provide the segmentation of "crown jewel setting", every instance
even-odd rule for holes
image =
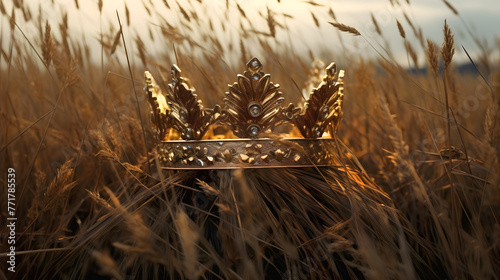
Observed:
[[[322,166],[335,164],[330,149],[335,144],[334,137],[342,116],[344,71],[340,70],[337,76],[336,63],[331,63],[326,69],[326,74],[318,87],[312,91],[303,109],[291,104],[283,108],[284,97],[278,85],[271,82],[271,76],[262,71],[263,65],[255,56],[247,64],[243,75],[237,75],[237,82],[230,86],[223,99],[224,107],[217,105],[213,108],[203,108],[202,102],[186,83],[181,75],[181,70],[174,64],[171,69],[172,80],[165,95],[149,72],[145,72],[146,85],[145,90],[151,106],[151,120],[158,140],[157,151],[158,157],[164,167],[171,169],[216,169],[312,166]],[[288,134],[277,134],[274,129],[280,126],[292,126],[292,131]],[[218,127],[228,130],[223,136],[215,133]],[[293,134],[303,136],[292,138]]]

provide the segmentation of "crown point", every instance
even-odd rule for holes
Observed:
[[[333,62],[326,68],[326,72],[327,74],[329,79],[333,79],[335,77],[337,69],[335,62]]]
[[[345,75],[345,71],[344,70],[340,70],[339,73],[339,83],[343,84],[343,79]]]
[[[256,72],[262,69],[262,63],[255,57],[254,56],[247,64],[247,69],[251,71],[252,72]]]

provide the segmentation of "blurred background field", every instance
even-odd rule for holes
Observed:
[[[301,103],[308,92],[322,80],[325,66],[335,60],[339,69],[346,69],[344,115],[338,136],[392,203],[395,211],[411,224],[409,234],[414,277],[431,279],[497,279],[500,274],[500,75],[499,6],[493,1],[472,2],[424,1],[417,3],[406,1],[256,1],[252,4],[242,1],[173,0],[113,1],[1,1],[0,107],[1,111],[0,157],[1,183],[5,185],[7,167],[15,168],[17,176],[16,204],[18,247],[18,279],[49,279],[53,274],[62,279],[84,279],[90,277],[130,279],[130,275],[163,278],[217,278],[205,270],[186,261],[189,247],[176,234],[198,235],[184,215],[169,213],[159,197],[164,190],[157,190],[160,179],[152,158],[154,143],[142,72],[149,70],[165,90],[170,80],[169,67],[175,62],[208,108],[220,103],[228,87],[252,57],[257,56],[274,83],[279,83],[287,102]],[[381,276],[368,257],[358,268],[367,279],[377,279]],[[159,250],[149,239],[154,235],[172,246],[168,254]],[[172,226],[158,226],[148,209],[154,207]],[[6,191],[0,193],[1,217],[6,217]],[[396,265],[391,277],[404,276],[409,268]],[[4,269],[7,244],[2,241],[0,254]],[[230,276],[237,279],[238,268],[226,268]],[[2,268],[0,275],[10,279],[13,275]],[[189,208],[178,201],[170,207]],[[2,227],[2,240],[7,233]],[[373,251],[372,260],[379,258]]]

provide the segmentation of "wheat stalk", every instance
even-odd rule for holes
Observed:
[[[448,25],[446,20],[445,19],[444,29],[443,27],[444,37],[444,41],[441,47],[441,53],[443,60],[445,69],[447,69],[451,62],[455,51],[454,46],[454,36],[451,31]]]
[[[5,8],[3,1],[0,1],[0,11],[3,15],[8,16],[8,15]]]
[[[12,10],[10,18],[10,25],[11,31],[13,31],[15,27],[16,21],[16,15],[15,10],[13,7]]]
[[[315,24],[319,29],[320,25],[320,24],[318,20],[312,11],[310,13]]]
[[[346,32],[352,34],[356,36],[360,36],[361,35],[358,30],[353,27],[344,24],[332,22],[329,22],[330,24],[339,30],[343,32]]]
[[[182,6],[177,2],[178,7],[181,13],[188,22],[191,20],[188,14]]]
[[[457,10],[446,0],[443,0],[443,1],[450,10],[456,15],[458,15],[459,14]]]
[[[240,48],[242,60],[244,62],[248,61],[247,53],[245,47],[244,43],[243,42],[241,38],[240,40]]]
[[[435,44],[431,40],[427,39],[427,45],[426,54],[428,63],[431,70],[435,77],[437,77],[438,73],[439,63],[437,49]]]
[[[54,47],[53,44],[51,33],[51,29],[50,25],[47,20],[46,22],[45,29],[44,38],[42,42],[42,56],[45,63],[48,67],[51,64],[53,52]]]
[[[130,13],[127,5],[125,2],[125,14],[126,18],[127,26],[130,26]]]
[[[267,6],[267,19],[266,17],[267,22],[270,32],[271,36],[274,37],[276,36],[276,22],[274,18],[274,16],[271,10]]]
[[[118,30],[114,37],[113,42],[110,48],[110,53],[112,56],[116,50],[116,49],[120,42],[121,34],[120,30]]]
[[[335,14],[332,8],[329,8],[329,12],[328,12],[330,17],[334,20],[337,21]]]
[[[236,3],[236,5],[240,13],[243,17],[243,18],[247,18],[245,11],[242,9],[238,3]]]
[[[398,20],[396,20],[398,29],[401,37],[404,39],[406,39],[406,35],[402,25],[401,24]]]
[[[375,28],[376,32],[380,35],[382,35],[382,33],[377,21],[374,16],[372,12],[371,14],[371,18]]]

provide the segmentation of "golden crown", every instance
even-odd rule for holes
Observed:
[[[337,78],[336,63],[331,63],[326,69],[326,74],[318,87],[312,91],[303,108],[296,107],[291,103],[286,107],[282,107],[284,99],[278,84],[272,84],[270,75],[262,71],[263,64],[254,56],[246,65],[247,70],[243,74],[237,76],[237,82],[229,86],[229,91],[225,93],[224,107],[217,105],[213,108],[205,109],[192,88],[188,86],[181,75],[181,70],[174,64],[171,69],[172,82],[168,86],[168,93],[164,94],[149,71],[145,72],[146,85],[145,90],[151,106],[151,118],[158,142],[156,149],[159,160],[165,168],[176,169],[217,169],[322,166],[331,165],[335,163],[331,147],[335,145],[334,137],[342,116],[344,70],[340,70]],[[289,127],[289,132],[276,133],[275,128],[280,126]]]

